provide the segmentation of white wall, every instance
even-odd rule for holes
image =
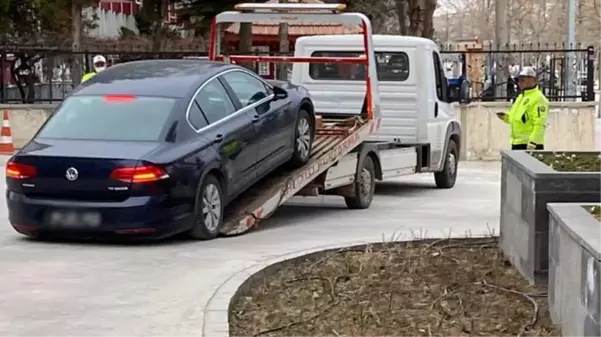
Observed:
[[[133,15],[126,15],[112,11],[106,10],[99,8],[86,8],[84,11],[84,15],[90,17],[95,13],[99,19],[96,22],[97,26],[98,27],[88,32],[90,36],[100,38],[116,38],[120,36],[120,28],[123,26],[137,33],[137,29]]]

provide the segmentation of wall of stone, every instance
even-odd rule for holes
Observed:
[[[8,112],[14,147],[19,148],[26,144],[35,134],[48,118],[54,109],[56,105],[48,104],[20,104],[8,105],[0,104],[0,110]]]
[[[554,203],[548,204],[549,216],[549,278],[548,287],[549,305],[551,316],[555,323],[561,324],[563,336],[601,336],[601,223],[592,217],[580,204],[566,203]]]
[[[501,112],[507,112],[511,106],[511,102],[479,102],[457,107],[458,117],[462,125],[462,151],[461,158],[469,160],[500,160],[500,152],[510,148],[509,140],[510,130],[508,125],[497,118],[496,113]],[[594,102],[551,102],[548,116],[545,146],[547,150],[588,151],[596,149],[595,141],[596,135],[595,125],[597,116],[596,107],[598,103]]]
[[[541,284],[547,284],[549,261],[549,215],[546,204],[559,202],[568,203],[574,203],[601,202],[601,174],[597,172],[560,172],[556,171],[524,151],[504,151],[503,155],[501,173],[500,241],[500,246],[513,264],[521,272],[524,277],[532,283]]]
[[[500,160],[500,150],[509,149],[509,126],[496,118],[496,113],[507,111],[510,106],[510,102],[480,102],[462,106],[456,106],[457,118],[462,122],[462,149],[461,160]],[[595,150],[595,144],[596,102],[572,103],[553,102],[550,107],[546,137],[546,148],[552,150]],[[5,105],[0,104],[0,109],[9,111],[14,143],[17,148],[25,144],[35,133],[48,117],[56,105],[48,104],[39,104],[25,105],[21,104]]]

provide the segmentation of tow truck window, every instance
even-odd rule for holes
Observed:
[[[123,95],[114,96],[74,96],[67,98],[44,126],[37,136],[41,138],[122,141],[158,141],[177,99],[161,97],[146,97]]]
[[[447,102],[447,80],[441,63],[440,58],[437,52],[433,52],[433,59],[434,65],[433,63],[435,78],[435,82],[437,97],[439,101],[443,102]]]
[[[388,81],[399,82],[406,81],[409,76],[409,59],[407,54],[403,52],[376,52],[375,54],[378,77],[378,81]],[[309,67],[310,78],[318,80],[365,80],[365,68],[363,65],[330,63],[320,64],[312,63]],[[317,51],[312,53],[311,57],[359,57],[363,52],[343,51]]]

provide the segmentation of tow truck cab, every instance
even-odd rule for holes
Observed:
[[[460,101],[465,102],[467,98],[466,81],[449,84],[443,70],[438,48],[434,42],[428,39],[416,37],[385,35],[373,35],[375,58],[377,62],[378,82],[380,96],[381,126],[378,132],[370,136],[367,141],[392,144],[390,149],[414,147],[416,160],[413,164],[416,172],[437,172],[443,170],[450,140],[455,142],[458,154],[461,143],[461,126],[451,103]],[[316,111],[324,116],[333,115],[357,115],[363,105],[365,72],[361,66],[342,64],[318,64],[294,63],[290,82],[306,87],[311,94]],[[295,57],[350,57],[362,55],[363,45],[362,35],[325,35],[302,37],[296,40]],[[389,156],[385,151],[381,151],[382,165],[394,167],[398,165],[384,163]],[[395,176],[394,172],[383,172],[383,178]]]

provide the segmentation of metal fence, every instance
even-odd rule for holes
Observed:
[[[485,101],[512,100],[518,93],[516,77],[520,69],[525,66],[531,66],[536,69],[538,84],[550,101],[593,101],[595,97],[594,89],[595,81],[595,51],[593,47],[585,47],[577,45],[566,48],[560,45],[542,44],[491,46],[476,46],[472,43],[463,45],[459,44],[441,46],[441,56],[448,77],[457,77],[463,75],[472,82],[472,99]],[[570,71],[572,71],[572,80],[570,80]]]
[[[537,71],[539,85],[550,101],[576,100],[583,101],[593,101],[595,97],[595,51],[593,47],[576,46],[572,48],[562,48],[558,45],[514,45],[477,47],[473,44],[441,46],[441,55],[447,78],[464,76],[472,82],[472,99],[478,101],[512,100],[518,93],[515,77],[522,66],[533,66]],[[203,45],[190,44],[176,47],[164,46],[160,52],[153,52],[141,48],[105,47],[78,52],[47,47],[17,46],[0,45],[0,103],[24,103],[45,102],[50,103],[60,101],[71,92],[83,73],[91,70],[91,59],[98,54],[105,56],[110,65],[135,60],[166,58],[194,58],[207,56]],[[272,74],[271,66],[254,62],[253,67],[261,74],[266,71]],[[567,81],[569,69],[573,71],[573,81]],[[257,51],[252,54],[264,54]]]
[[[76,52],[68,50],[44,47],[18,46],[0,46],[0,103],[51,103],[63,100],[79,82],[81,75],[92,70],[91,61],[94,55],[100,54],[106,58],[109,66],[120,63],[137,60],[171,58],[195,58],[208,56],[203,46],[191,45],[186,48],[173,48],[168,51],[153,52],[144,50],[109,48]]]

